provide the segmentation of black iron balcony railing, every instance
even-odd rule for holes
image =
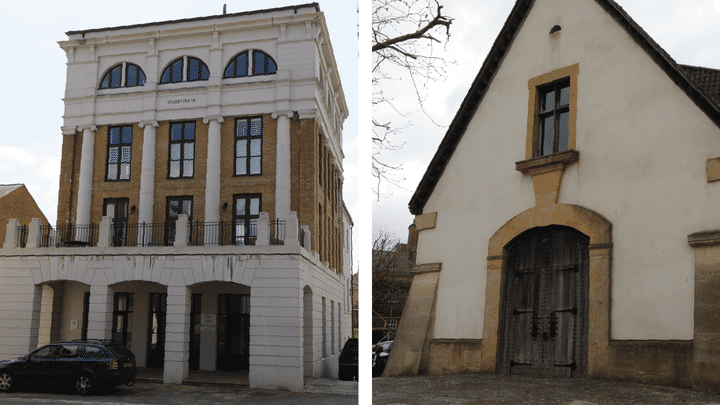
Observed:
[[[175,221],[170,221],[163,223],[130,223],[120,220],[114,220],[112,224],[111,233],[112,240],[111,245],[117,247],[126,246],[130,247],[141,246],[172,246],[175,234]]]
[[[40,247],[72,247],[97,246],[99,226],[96,224],[81,225],[69,224],[66,225],[58,225],[54,228],[51,226],[40,226],[40,232],[41,238]]]
[[[188,223],[188,233],[189,239],[188,244],[196,246],[215,245],[223,246],[234,245],[255,245],[257,237],[257,223],[255,219],[247,221],[227,222],[223,221],[217,222],[203,222],[197,221]]]
[[[18,241],[19,245],[21,248],[25,248],[26,246],[27,241],[28,237],[28,229],[29,229],[27,225],[20,225],[22,226],[18,226]]]
[[[279,220],[270,221],[270,245],[284,245],[285,235],[285,220]]]
[[[205,222],[187,222],[187,244],[193,246],[224,246],[257,245],[259,219],[244,219],[235,221]],[[107,237],[110,247],[171,246],[175,245],[177,222],[173,220],[161,223],[128,223],[126,219],[112,219],[109,225],[109,234],[102,235],[103,242]],[[98,246],[101,228],[99,224],[80,225],[67,224],[54,226],[39,225],[39,247],[69,247]],[[262,221],[267,227],[262,234],[269,245],[285,245],[287,226],[285,219],[266,222]],[[19,247],[27,247],[31,225],[17,226],[16,236]],[[298,243],[305,248],[309,240],[301,227],[297,227]],[[107,246],[105,241],[101,246]],[[106,227],[103,232],[108,232]]]
[[[300,227],[298,227],[298,241],[301,247],[306,247],[305,242],[305,238],[306,236],[304,230]]]

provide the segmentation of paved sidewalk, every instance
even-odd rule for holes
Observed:
[[[720,405],[720,396],[696,392],[688,389],[579,378],[543,378],[527,376],[512,376],[481,374],[463,374],[446,376],[425,376],[382,378],[373,378],[373,405],[438,404],[471,404],[476,405],[507,404],[590,405],[670,404],[707,405]]]

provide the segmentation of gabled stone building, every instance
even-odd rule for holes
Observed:
[[[349,234],[352,223],[343,205],[342,127],[348,111],[325,19],[317,3],[271,9],[127,26],[71,31],[59,45],[68,54],[58,224],[51,228],[36,221],[30,226],[26,247],[15,244],[16,223],[11,221],[1,254],[0,357],[20,356],[37,346],[42,308],[51,312],[51,336],[61,339],[89,338],[112,339],[128,346],[137,356],[139,366],[163,368],[165,383],[180,383],[191,370],[248,370],[250,386],[301,390],[304,378],[335,375],[340,347],[351,334]]]
[[[720,357],[716,348],[720,336],[718,278],[720,237],[720,70],[679,65],[613,0],[518,0],[497,38],[409,204],[419,233],[414,279],[386,375],[426,373],[436,374],[474,371],[596,377],[665,384],[716,390],[720,382]]]

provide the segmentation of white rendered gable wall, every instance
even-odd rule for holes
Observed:
[[[581,160],[569,166],[564,175],[558,203],[581,205],[607,218],[613,225],[611,339],[665,339],[688,340],[693,338],[694,256],[687,242],[687,234],[720,227],[720,186],[706,181],[705,160],[720,155],[720,130],[594,0],[548,0],[535,2],[423,211],[438,212],[436,228],[420,231],[417,264],[442,262],[437,297],[434,338],[474,338],[482,337],[488,240],[509,219],[535,205],[532,179],[515,170],[515,162],[525,159],[529,79],[579,62],[576,146]],[[554,40],[548,34],[554,24],[563,28]]]

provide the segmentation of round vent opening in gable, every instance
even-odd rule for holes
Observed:
[[[558,25],[556,25],[552,27],[549,33],[549,34],[553,34],[560,31],[561,29],[562,28]]]

